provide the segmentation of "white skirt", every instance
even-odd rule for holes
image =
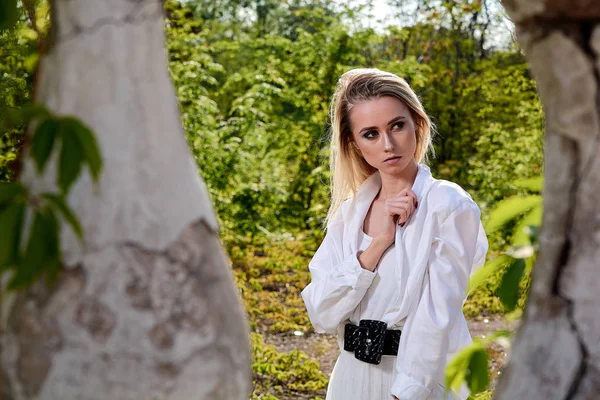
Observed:
[[[326,400],[392,400],[391,389],[395,375],[395,371],[396,357],[383,355],[380,365],[371,364],[356,359],[352,352],[342,351],[336,362],[330,378],[327,393]],[[437,387],[426,400],[462,400],[457,395],[451,392],[446,393],[445,387],[439,383]]]

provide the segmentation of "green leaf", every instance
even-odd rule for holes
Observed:
[[[11,290],[23,288],[28,286],[32,283],[44,272],[48,269],[56,268],[56,263],[60,261],[59,236],[59,226],[54,213],[49,210],[38,210],[35,213],[31,232],[26,249],[21,262],[8,286]]]
[[[57,195],[53,193],[45,193],[40,196],[48,201],[53,208],[57,211],[60,212],[65,220],[71,227],[74,232],[80,240],[83,240],[83,231],[81,226],[77,218],[73,212],[67,204],[64,197]]]
[[[61,271],[62,264],[61,263],[60,258],[56,258],[46,266],[45,271],[44,271],[46,275],[48,285],[53,285],[57,280]]]
[[[18,20],[19,15],[16,0],[0,0],[0,31],[13,27]]]
[[[58,129],[58,122],[53,118],[46,118],[37,128],[33,137],[31,147],[31,153],[35,161],[38,173],[42,172],[49,158],[53,148]]]
[[[34,53],[29,55],[23,60],[23,64],[26,69],[32,76],[38,63],[40,57],[40,53]]]
[[[499,298],[504,306],[508,311],[512,311],[516,307],[519,297],[519,285],[525,269],[525,263],[524,259],[520,258],[514,261],[508,268],[502,278],[498,291]]]
[[[486,349],[481,348],[474,351],[471,355],[468,368],[465,379],[470,390],[473,394],[481,392],[487,389],[490,383],[489,374],[489,354]]]
[[[80,121],[74,118],[68,117],[62,120],[62,124],[64,124],[66,130],[76,135],[83,150],[83,159],[88,164],[92,178],[96,181],[98,180],[100,172],[102,168],[102,160],[99,148],[93,132],[85,125]]]
[[[454,391],[458,391],[465,379],[467,370],[472,353],[483,347],[480,342],[474,342],[467,346],[457,353],[447,365],[445,371],[445,381],[446,387]]]
[[[513,237],[512,244],[515,247],[531,244],[531,226],[539,227],[542,222],[543,207],[539,206],[531,209],[525,216],[517,225],[515,229]]]
[[[4,183],[0,184],[0,209],[11,202],[19,196],[24,195],[28,193],[27,189],[20,183],[12,182],[14,183]]]
[[[521,179],[514,182],[514,185],[519,188],[541,193],[543,189],[544,180],[542,175],[537,177],[529,178],[525,179]]]
[[[498,229],[510,221],[534,207],[542,205],[542,197],[539,195],[530,195],[528,196],[514,196],[506,199],[499,202],[495,209],[491,211],[490,216],[486,224],[485,229],[488,234]]]
[[[7,122],[12,126],[19,126],[38,118],[43,119],[51,117],[51,114],[46,107],[40,104],[35,103],[31,104],[28,104],[18,109],[11,109],[6,111]]]
[[[468,291],[469,292],[473,290],[483,284],[491,275],[502,267],[511,262],[512,258],[507,255],[503,254],[493,260],[488,262],[480,268],[471,276],[469,284]]]
[[[80,173],[83,161],[82,149],[78,137],[72,132],[69,129],[63,130],[63,125],[61,120],[59,123],[59,128],[62,141],[62,146],[59,158],[58,184],[64,194],[66,194],[71,186],[75,181]]]
[[[26,202],[21,202],[10,205],[0,212],[0,271],[5,268],[9,268],[18,263],[19,255],[19,249],[25,211]]]

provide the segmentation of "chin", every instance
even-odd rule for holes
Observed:
[[[388,165],[384,163],[379,168],[380,172],[384,172],[392,174],[399,174],[403,172],[409,168],[411,164],[410,161],[401,160],[398,164]]]

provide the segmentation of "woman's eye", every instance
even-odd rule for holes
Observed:
[[[377,134],[377,132],[375,131],[369,131],[362,136],[367,139],[371,139],[375,137]]]
[[[400,121],[395,123],[391,126],[394,128],[401,129],[404,127],[404,122]]]

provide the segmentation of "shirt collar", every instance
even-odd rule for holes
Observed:
[[[377,171],[372,174],[362,183],[352,201],[349,212],[350,214],[349,223],[345,225],[345,237],[352,239],[344,242],[349,247],[346,252],[353,252],[358,248],[359,242],[359,233],[362,228],[362,224],[373,200],[381,187],[381,179],[380,172]],[[428,167],[419,163],[417,175],[412,187],[413,192],[415,193],[419,203],[433,185],[434,180]]]

